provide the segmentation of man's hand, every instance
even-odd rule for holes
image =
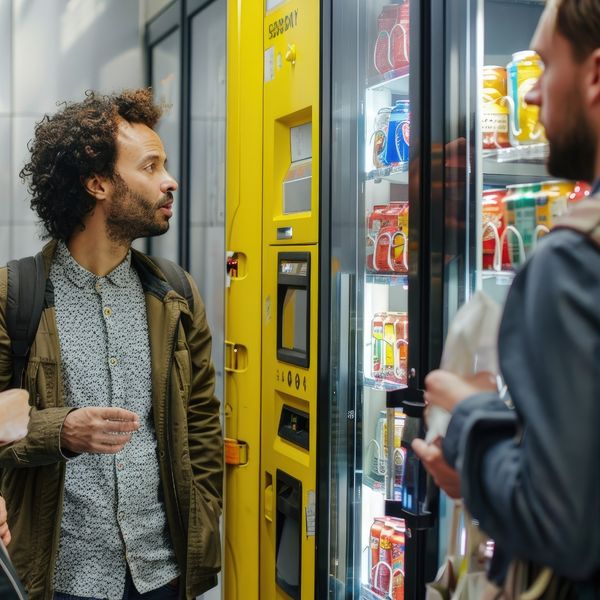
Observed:
[[[139,417],[135,413],[121,408],[107,407],[84,407],[70,412],[64,420],[61,432],[61,447],[76,453],[93,453],[114,454],[122,450],[131,439],[133,433],[139,429]]]
[[[450,412],[454,409],[455,406],[470,396],[483,391],[497,391],[497,383],[496,378],[491,372],[481,372],[471,376],[465,377],[459,376],[447,371],[441,370],[433,370],[425,377],[425,385],[426,389],[424,396],[426,404],[438,406]]]
[[[29,395],[27,391],[20,389],[10,389],[0,393],[0,446],[17,441],[21,439],[27,435],[27,429],[29,421],[29,415],[30,407],[28,403]]]
[[[461,493],[460,477],[458,472],[450,467],[443,457],[440,440],[428,445],[424,440],[418,439],[414,439],[412,443],[412,448],[421,461],[424,467],[432,476],[436,485],[452,498],[461,498]]]
[[[5,547],[10,543],[11,539],[11,534],[8,526],[7,517],[7,513],[6,504],[4,498],[0,496],[0,538]]]

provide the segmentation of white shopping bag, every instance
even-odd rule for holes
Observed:
[[[482,291],[478,291],[457,312],[449,328],[441,360],[440,368],[462,376],[472,375],[486,370],[498,375],[499,371],[497,349],[498,331],[502,313],[501,307]],[[450,419],[450,413],[438,406],[431,406],[428,412],[426,442],[431,443],[436,439],[445,435]]]

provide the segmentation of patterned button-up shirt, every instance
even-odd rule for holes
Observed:
[[[140,428],[121,452],[114,454],[83,454],[67,462],[64,500],[59,550],[54,580],[55,591],[79,596],[122,600],[128,565],[137,590],[142,593],[158,588],[179,575],[168,530],[159,477],[156,438],[152,415],[151,363],[145,301],[139,277],[131,265],[131,254],[106,277],[99,277],[86,270],[73,259],[64,243],[59,243],[49,275],[54,287],[57,324],[60,343],[65,406],[79,407],[122,407],[139,415]]]

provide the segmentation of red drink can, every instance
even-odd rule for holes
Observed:
[[[506,245],[501,249],[501,240],[505,227],[504,207],[503,200],[507,193],[507,189],[492,189],[483,191],[482,206],[482,234],[483,268],[489,270],[494,269],[494,262],[496,258],[498,269],[510,262],[508,254],[508,248]]]
[[[409,65],[409,26],[410,22],[409,18],[410,8],[409,0],[407,0],[399,6],[397,21],[390,31],[390,60],[393,69],[398,69]]]
[[[377,575],[377,581],[374,583],[378,591],[383,593],[388,594],[390,589],[392,569],[392,537],[394,533],[394,527],[387,519],[380,534],[379,547],[379,563],[375,571]]]
[[[404,600],[404,585],[405,563],[404,559],[405,555],[405,527],[403,521],[399,524],[395,525],[391,541],[392,541],[392,592],[391,596],[393,600]]]
[[[370,584],[373,590],[376,584],[375,579],[376,567],[379,561],[380,545],[380,539],[381,533],[385,525],[385,517],[374,518],[374,520],[370,530]]]
[[[574,183],[573,190],[568,198],[568,205],[571,206],[576,203],[590,196],[591,191],[591,187],[587,182],[578,181]]]

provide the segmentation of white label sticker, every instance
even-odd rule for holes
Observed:
[[[265,51],[264,66],[264,78],[265,84],[273,80],[275,76],[275,64],[274,47],[272,46]]]
[[[273,9],[284,2],[286,1],[284,0],[266,0],[266,10],[267,12]]]
[[[314,490],[309,490],[307,496],[307,505],[305,510],[306,514],[306,536],[315,536],[316,530],[316,498]]]

